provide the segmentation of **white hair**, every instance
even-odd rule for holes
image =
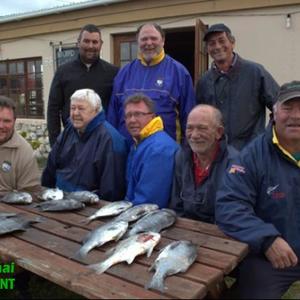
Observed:
[[[93,90],[91,89],[81,89],[75,91],[70,98],[71,102],[82,100],[89,102],[93,108],[95,108],[98,112],[102,111],[102,104],[100,96]]]

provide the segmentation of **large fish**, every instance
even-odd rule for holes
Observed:
[[[92,215],[88,217],[87,218],[86,222],[88,223],[95,219],[102,217],[116,216],[117,215],[123,212],[129,208],[132,207],[132,202],[126,201],[117,201],[110,203],[102,207],[98,210]]]
[[[25,192],[9,192],[0,199],[0,202],[2,202],[10,204],[28,204],[32,203],[33,200],[31,195],[29,193]]]
[[[128,232],[128,236],[131,236],[138,233],[143,232],[150,231],[155,232],[159,232],[163,229],[173,225],[176,220],[176,212],[170,209],[162,209],[160,210],[156,210],[151,212],[144,216],[135,223],[130,231]]]
[[[85,207],[85,204],[79,201],[72,199],[64,199],[60,201],[54,201],[52,200],[43,202],[36,205],[36,207],[38,207],[43,211],[69,211],[81,209]]]
[[[189,267],[193,264],[197,257],[197,246],[189,241],[175,241],[165,247],[160,253],[149,270],[155,269],[155,273],[152,280],[144,287],[148,289],[151,288],[164,292],[164,281],[165,277],[181,272],[186,272]]]
[[[137,205],[125,211],[114,219],[117,220],[122,220],[128,222],[133,222],[150,212],[159,209],[158,205],[154,204],[139,204],[141,205]]]
[[[38,196],[39,199],[44,201],[57,200],[62,200],[64,198],[64,194],[63,191],[58,188],[47,188],[43,190]]]
[[[128,238],[119,242],[117,246],[108,252],[112,252],[112,255],[102,262],[97,264],[89,265],[88,267],[94,270],[99,274],[104,272],[113,265],[125,261],[130,264],[134,261],[135,257],[142,254],[147,253],[147,257],[151,257],[150,256],[154,248],[158,243],[161,237],[159,233],[149,232],[145,232],[147,233],[142,233]]]
[[[65,193],[65,199],[72,199],[80,201],[86,204],[94,204],[99,202],[100,201],[99,196],[95,193],[88,191],[74,191],[76,192]]]
[[[23,217],[19,214],[18,214],[14,216],[1,217],[0,220],[0,235],[2,235],[16,231],[24,231],[28,228],[29,228],[31,223],[41,222],[42,218],[40,217],[35,218],[37,219],[32,220],[28,220]]]
[[[97,228],[88,234],[85,238],[83,242],[84,244],[75,255],[74,258],[79,259],[84,259],[87,255],[89,251],[96,247],[99,247],[104,244],[110,241],[114,240],[118,240],[123,236],[126,231],[128,227],[128,223],[124,221],[119,221],[115,222],[109,222]]]

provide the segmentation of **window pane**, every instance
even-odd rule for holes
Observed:
[[[14,62],[10,63],[9,64],[9,74],[16,74],[17,72],[17,64]]]
[[[124,42],[120,44],[121,50],[120,48],[120,53],[121,57],[120,58],[122,62],[122,60],[126,60],[130,59],[130,43],[126,42]]]
[[[24,116],[26,116],[25,96],[25,94],[23,93],[11,92],[9,96],[11,98],[14,100],[15,100],[16,106],[16,111],[17,115]]]
[[[22,62],[18,62],[17,65],[17,73],[20,74],[24,74],[24,63]]]
[[[131,60],[134,60],[137,56],[137,42],[132,42],[131,45]]]
[[[35,63],[34,61],[28,61],[27,64],[27,72],[30,73],[34,73],[36,72]]]
[[[6,63],[0,63],[0,74],[4,74],[3,75],[7,74]]]
[[[5,78],[0,78],[0,89],[8,88],[7,87],[7,79]]]
[[[37,60],[35,63],[36,69],[36,73],[41,73],[42,71],[42,61],[41,60]]]
[[[12,77],[10,81],[10,88],[13,89],[18,89],[24,91],[25,89],[25,82],[24,77]]]

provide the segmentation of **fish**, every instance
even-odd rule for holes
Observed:
[[[135,257],[142,254],[147,253],[147,257],[150,257],[154,248],[159,242],[161,237],[159,233],[149,232],[144,232],[146,233],[141,233],[130,237],[118,243],[116,247],[112,248],[108,253],[113,253],[107,259],[100,263],[88,265],[88,268],[94,270],[97,274],[101,274],[111,267],[113,265],[125,261],[130,264],[134,261]]]
[[[19,214],[14,215],[16,216],[12,216],[4,217],[0,218],[0,235],[2,235],[13,232],[18,231],[26,231],[27,227],[28,229],[32,223],[42,222],[42,217],[38,217],[32,220],[25,219],[24,217]]]
[[[64,197],[64,192],[58,188],[46,188],[38,195],[38,199],[42,200],[43,201],[58,200],[62,200]]]
[[[162,229],[166,228],[174,224],[176,220],[176,212],[170,209],[165,209],[164,207],[164,209],[152,211],[144,216],[135,223],[128,233],[128,237],[138,233],[143,232],[150,231],[159,233]]]
[[[158,205],[154,204],[140,204],[130,208],[115,218],[115,220],[121,220],[129,222],[133,222],[140,218],[146,214],[152,211],[157,210],[159,209]]]
[[[126,231],[128,227],[128,222],[122,221],[118,221],[114,222],[108,222],[92,231],[87,235],[83,241],[84,244],[75,255],[73,258],[78,259],[85,259],[89,251],[96,247],[99,247],[108,242],[114,240],[118,241],[122,237]]]
[[[88,191],[73,191],[75,192],[66,193],[65,191],[64,195],[65,193],[64,199],[72,199],[80,201],[86,204],[95,204],[99,202],[100,201],[99,196],[95,193]]]
[[[10,204],[31,204],[33,200],[31,194],[30,194],[26,192],[20,192],[12,191],[14,192],[10,192],[3,196],[0,200],[0,202],[2,202]]]
[[[132,202],[126,201],[116,201],[111,203],[110,203],[102,207],[93,214],[94,215],[89,216],[85,222],[88,223],[95,219],[102,217],[116,216],[117,215],[132,207]]]
[[[81,209],[85,207],[85,204],[79,201],[72,199],[64,199],[60,201],[55,201],[51,200],[40,203],[36,205],[35,206],[35,207],[39,207],[41,211],[69,211]]]
[[[189,241],[181,240],[173,242],[162,249],[158,256],[152,265],[149,269],[150,272],[155,269],[155,273],[150,282],[145,285],[145,289],[154,289],[164,293],[164,279],[168,276],[173,275],[180,272],[186,272],[189,267],[193,264],[197,257],[198,253],[196,245]]]

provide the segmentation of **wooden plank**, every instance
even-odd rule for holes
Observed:
[[[94,273],[87,273],[85,267],[73,261],[64,258],[54,253],[50,253],[42,248],[37,249],[37,247],[14,237],[2,237],[0,240],[0,252],[8,255],[14,258],[16,263],[22,267],[72,291],[92,299],[114,299],[121,298],[144,299],[149,299],[166,298],[165,296],[151,291],[147,291],[143,288],[107,274],[98,275]]]

